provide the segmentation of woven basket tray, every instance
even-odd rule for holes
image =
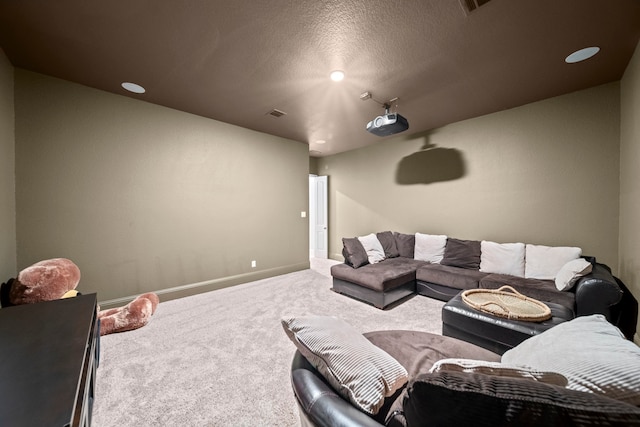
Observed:
[[[496,290],[478,289],[467,290],[462,293],[462,298],[463,302],[475,309],[501,317],[517,320],[537,322],[547,320],[552,317],[550,309],[547,305],[539,301],[521,294],[509,286],[504,286]]]

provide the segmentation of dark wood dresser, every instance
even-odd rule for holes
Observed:
[[[0,426],[90,426],[95,382],[95,372],[98,362],[99,327],[96,315],[97,299],[95,293],[66,299],[4,308],[0,309]]]

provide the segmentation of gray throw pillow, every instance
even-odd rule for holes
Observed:
[[[415,240],[415,234],[406,234],[402,233],[394,232],[394,236],[399,254],[399,256],[412,259],[414,258]]]
[[[395,238],[392,232],[388,231],[384,231],[376,234],[376,235],[382,246],[384,250],[386,258],[393,258],[399,256],[398,248],[397,247]]]
[[[452,238],[448,238],[446,245],[443,259],[440,264],[468,269],[479,270],[480,266],[481,252],[481,242],[474,240],[464,240]]]
[[[372,343],[349,324],[342,320],[331,316],[303,316],[301,317],[282,317],[281,322],[287,335],[301,353],[323,376],[340,395],[367,413],[375,415],[383,405],[386,397],[391,396],[407,382],[408,376],[406,369],[395,359],[383,350]]]
[[[562,323],[528,339],[503,354],[501,361],[508,364],[525,365],[538,370],[558,372],[568,379],[567,388],[580,391],[600,394],[640,407],[640,348],[632,342],[627,340],[619,329],[607,321],[603,315],[595,314],[587,316],[580,316],[570,321]]]
[[[358,238],[354,237],[355,238],[343,238],[343,250],[342,252],[345,259],[345,263],[350,266],[354,268],[358,268],[364,265],[368,264],[368,257],[366,252],[362,244]]]

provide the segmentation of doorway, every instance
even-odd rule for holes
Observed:
[[[328,259],[328,218],[327,199],[328,195],[327,186],[328,176],[309,175],[309,240],[310,244],[309,253],[310,258],[315,258]]]

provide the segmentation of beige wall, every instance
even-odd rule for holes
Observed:
[[[640,299],[640,119],[640,48],[636,47],[635,53],[626,70],[621,83],[621,134],[620,155],[621,159],[620,170],[620,226],[619,249],[619,276],[639,301]],[[636,333],[635,341],[640,345],[640,339]],[[640,319],[636,330],[640,332]]]
[[[301,269],[308,268],[308,223],[299,213],[308,209],[308,149],[306,145],[45,76],[16,68],[16,137],[18,266],[22,268],[42,259],[67,256],[78,264],[82,273],[80,292],[97,292],[100,302],[116,305],[133,295],[149,291],[159,291],[162,300]],[[251,268],[251,260],[257,260],[257,268]]]
[[[309,157],[309,174],[313,174],[318,175],[318,158],[313,157]]]
[[[332,258],[341,259],[341,238],[386,230],[443,234],[464,239],[483,239],[505,242],[519,241],[549,245],[574,245],[615,269],[618,261],[619,142],[620,136],[619,106],[619,83],[612,83],[453,124],[421,135],[408,136],[400,135],[366,148],[319,159],[319,172],[330,177],[330,253]]]
[[[17,272],[16,253],[16,219],[15,186],[15,161],[14,90],[13,67],[0,48],[0,208],[0,228],[1,232],[0,245],[0,283],[15,276]]]

